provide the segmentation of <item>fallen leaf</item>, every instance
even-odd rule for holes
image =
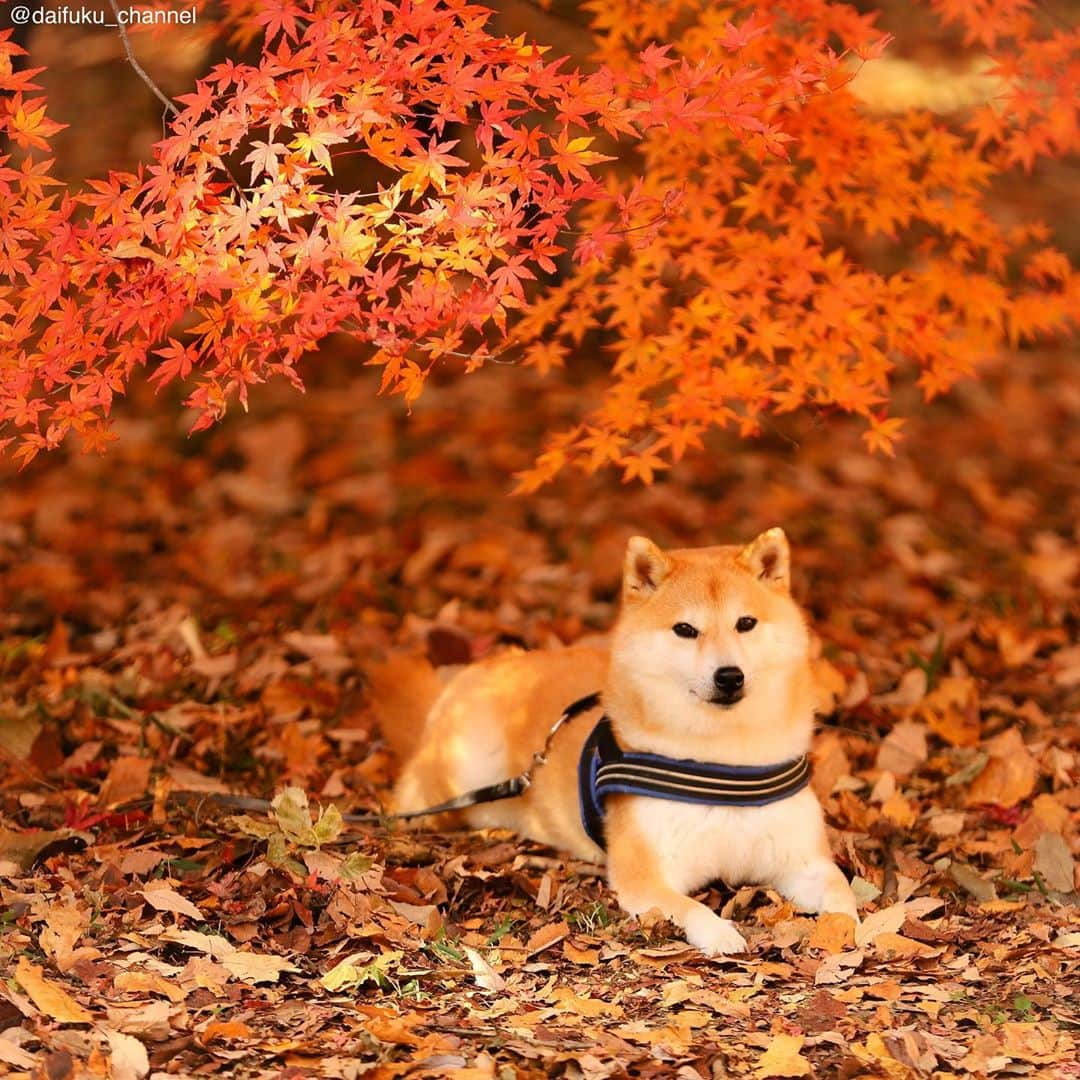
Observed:
[[[221,958],[220,963],[230,974],[244,982],[255,984],[276,983],[282,974],[288,972],[295,972],[299,970],[293,963],[281,957],[238,950]]]
[[[885,706],[907,708],[918,704],[926,694],[928,684],[926,672],[921,668],[911,668],[901,678],[896,688],[890,693],[879,695],[874,698],[875,702]]]
[[[94,1017],[74,999],[66,990],[44,978],[41,967],[33,964],[25,957],[20,957],[15,976],[18,983],[37,1008],[48,1017],[60,1023],[91,1023]]]
[[[1055,891],[1067,893],[1073,891],[1075,876],[1074,861],[1068,845],[1062,837],[1055,833],[1046,832],[1041,835],[1036,843],[1034,868],[1043,878],[1047,886]]]
[[[494,992],[500,992],[505,989],[505,981],[476,949],[469,946],[461,946],[469,960],[478,985],[487,990]]]
[[[547,999],[561,1012],[592,1019],[604,1016],[621,1018],[625,1012],[619,1005],[584,995],[567,987],[558,987],[551,992]],[[679,1018],[684,1022],[688,1021],[684,1012]]]
[[[1015,728],[1009,728],[985,744],[989,759],[985,767],[975,778],[968,789],[966,799],[968,805],[981,804],[994,804],[1004,807],[1011,807],[1025,799],[1033,792],[1038,776],[1037,763],[1027,748],[1019,731]]]
[[[211,956],[218,960],[237,951],[236,947],[229,941],[220,935],[203,933],[198,931],[168,927],[160,935],[162,940],[173,942],[206,954]]]
[[[808,947],[822,949],[831,954],[839,953],[855,944],[856,920],[847,914],[827,912],[818,916],[808,941]]]
[[[171,1020],[178,1011],[177,1007],[164,1001],[154,1001],[149,1003],[107,1005],[106,1010],[109,1024],[121,1032],[154,1042],[160,1042],[169,1037],[172,1030]]]
[[[590,966],[598,964],[600,960],[600,949],[579,948],[570,941],[564,941],[563,948],[564,957],[574,963]]]
[[[893,773],[896,777],[906,777],[928,759],[925,725],[911,721],[903,721],[893,726],[879,748],[876,763],[877,768]]]
[[[919,707],[918,713],[927,723],[930,730],[952,746],[973,746],[978,743],[981,730],[979,715],[979,701],[977,685],[973,678],[950,677],[942,679],[937,687],[924,698]]]
[[[177,1004],[186,998],[186,991],[175,983],[155,972],[136,970],[118,972],[113,979],[113,986],[117,991],[140,993],[152,993],[160,995]]]
[[[98,805],[109,808],[130,802],[144,795],[148,789],[152,763],[150,757],[125,756],[117,759],[113,764],[101,788],[98,798]]]
[[[948,868],[949,875],[952,879],[980,902],[990,901],[996,898],[996,889],[993,883],[984,878],[962,863],[954,862]]]
[[[153,871],[163,861],[168,858],[166,853],[153,848],[141,848],[126,853],[120,862],[119,867],[121,873],[125,876],[141,877]]]
[[[105,1034],[110,1047],[109,1068],[111,1080],[141,1080],[148,1075],[150,1066],[147,1051],[143,1043],[132,1035],[106,1029]]]
[[[75,903],[51,904],[45,911],[45,927],[40,931],[39,942],[44,950],[53,957],[60,972],[68,972],[79,960],[93,959],[101,955],[100,951],[91,947],[76,949],[76,944],[89,927],[90,919],[90,910]]]
[[[403,953],[399,951],[388,951],[373,959],[370,953],[355,953],[343,959],[320,979],[321,985],[328,990],[333,991],[359,986],[369,981],[381,986],[386,983],[386,970],[395,965],[402,957]]]
[[[252,1030],[246,1023],[236,1020],[229,1021],[212,1021],[200,1032],[200,1042],[205,1046],[216,1039],[227,1040],[247,1040],[252,1038]]]
[[[0,828],[0,863],[11,863],[16,870],[29,870],[40,852],[54,842],[78,835],[71,830],[54,830],[20,831]]]
[[[11,1042],[0,1034],[0,1061],[24,1070],[33,1070],[38,1062],[38,1058]]]
[[[908,917],[921,917],[944,905],[942,900],[929,897],[921,897],[891,905],[865,917],[855,930],[855,945],[860,948],[873,942],[881,934],[897,932]]]
[[[874,940],[874,948],[884,956],[894,956],[907,957],[940,955],[942,950],[893,932],[885,932],[876,936]]]
[[[965,822],[965,814],[961,812],[943,812],[930,815],[928,823],[930,830],[937,837],[949,837],[959,835],[963,830]]]
[[[860,924],[855,928],[854,937],[856,946],[860,948],[873,942],[878,935],[886,933],[894,933],[900,929],[907,917],[904,903],[898,903],[877,911],[863,918]]]
[[[881,809],[884,816],[901,828],[909,828],[915,823],[917,816],[916,812],[910,801],[897,791],[883,802]]]
[[[565,938],[569,933],[569,925],[564,921],[560,921],[542,927],[531,935],[526,946],[526,954],[531,957],[545,950]]]
[[[157,910],[186,916],[197,921],[205,921],[204,917],[198,908],[189,900],[177,892],[164,881],[151,881],[143,888],[142,894],[147,902]]]
[[[800,1053],[805,1041],[803,1037],[784,1034],[779,1034],[774,1036],[769,1046],[758,1060],[755,1075],[762,1078],[773,1077],[798,1077],[812,1074],[809,1061]]]

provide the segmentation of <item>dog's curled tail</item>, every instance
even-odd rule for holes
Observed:
[[[366,669],[366,676],[373,713],[383,736],[401,764],[410,758],[422,739],[428,713],[442,689],[442,683],[434,667],[422,656],[403,654],[392,654],[385,660]]]

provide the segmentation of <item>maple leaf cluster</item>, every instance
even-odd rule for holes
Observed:
[[[1008,170],[1076,152],[1080,144],[1076,87],[1080,76],[1080,32],[1049,19],[1027,0],[998,4],[936,0],[930,5],[943,22],[962,24],[967,44],[989,51],[984,70],[998,91],[969,113],[941,117],[920,108],[882,116],[862,106],[850,83],[863,64],[880,56],[890,40],[874,30],[874,17],[842,4],[809,2],[730,6],[642,4],[636,0],[590,0],[601,61],[630,71],[660,55],[647,41],[669,40],[661,63],[692,63],[725,51],[727,76],[738,87],[753,79],[756,93],[740,102],[721,102],[717,123],[681,131],[648,132],[639,145],[640,168],[633,184],[611,184],[617,208],[594,201],[582,214],[581,271],[544,294],[517,329],[529,362],[544,370],[584,345],[609,349],[613,375],[598,406],[580,425],[553,436],[533,468],[520,475],[520,490],[533,491],[570,462],[586,470],[619,467],[625,479],[650,481],[718,425],[756,435],[764,415],[804,408],[852,413],[864,418],[866,446],[889,454],[905,420],[887,413],[896,380],[914,377],[926,401],[940,395],[1005,348],[1074,332],[1080,310],[1080,278],[1040,222],[1001,221],[990,205],[992,181]],[[834,43],[842,63],[823,69],[820,42]]]
[[[133,174],[116,172],[58,200],[47,193],[49,160],[32,161],[29,150],[45,150],[58,125],[47,119],[43,100],[26,98],[35,70],[13,72],[11,34],[0,35],[0,132],[11,146],[0,173],[1,268],[8,282],[0,296],[4,358],[0,363],[0,422],[22,463],[77,432],[92,447],[107,441],[109,409],[136,369],[146,367],[156,385],[191,379],[196,430],[221,417],[231,399],[246,403],[249,387],[277,374],[300,384],[297,362],[333,332],[345,332],[369,346],[368,362],[384,365],[383,386],[415,398],[433,362],[463,348],[479,364],[488,351],[485,331],[505,332],[508,313],[524,306],[524,283],[553,271],[572,209],[605,193],[592,171],[609,157],[589,148],[598,133],[635,139],[706,104],[709,67],[685,63],[643,72],[568,71],[542,47],[488,32],[488,10],[456,0],[367,0],[361,3],[298,2],[238,4],[232,14],[265,28],[265,45],[257,67],[226,61],[182,97],[150,165]],[[376,178],[370,191],[337,190],[333,167],[344,155],[363,155]],[[458,154],[455,130],[470,134],[470,161]]]
[[[887,450],[901,422],[885,414],[891,381],[907,366],[919,368],[919,384],[929,398],[973,370],[1002,344],[1060,331],[1076,319],[1076,277],[1037,226],[1006,227],[989,216],[984,197],[991,176],[1014,165],[1076,149],[1076,32],[1042,30],[1022,0],[996,8],[992,20],[963,5],[939,2],[940,16],[963,22],[995,56],[1007,98],[971,116],[966,128],[924,114],[870,116],[844,87],[861,62],[885,47],[871,17],[826,0],[792,0],[760,9],[590,0],[598,64],[587,73],[489,29],[488,10],[462,0],[231,0],[222,7],[235,39],[264,36],[256,65],[225,61],[180,99],[152,161],[134,173],[114,172],[80,190],[51,191],[49,139],[59,128],[33,96],[35,69],[15,71],[13,60],[22,50],[0,33],[0,443],[23,464],[75,433],[87,448],[104,448],[113,402],[139,368],[157,385],[188,383],[195,430],[209,426],[253,386],[275,375],[301,386],[299,363],[331,334],[348,333],[360,344],[364,362],[382,367],[382,388],[415,399],[436,362],[453,355],[467,359],[466,371],[509,349],[542,369],[557,368],[584,350],[609,349],[613,358],[601,405],[583,424],[556,437],[521,483],[530,490],[569,463],[649,480],[703,438],[710,426],[755,431],[763,412],[831,406],[866,417],[870,445]],[[916,239],[914,261],[884,272],[859,259],[852,237],[883,239],[899,249]],[[373,179],[364,191],[339,183],[342,161],[358,156]],[[613,151],[621,141],[637,153],[633,177]]]

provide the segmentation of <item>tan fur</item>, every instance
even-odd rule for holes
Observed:
[[[624,571],[623,606],[609,645],[578,645],[554,652],[510,652],[470,666],[454,676],[433,704],[415,754],[407,761],[394,792],[395,809],[414,810],[523,771],[565,706],[602,687],[603,706],[624,749],[731,764],[773,764],[796,757],[810,749],[814,692],[805,619],[790,595],[788,542],[781,531],[773,528],[745,546],[663,552],[644,537],[629,541]],[[746,946],[736,927],[689,896],[713,879],[771,884],[806,910],[856,913],[854,896],[830,855],[820,806],[810,789],[766,807],[704,807],[639,796],[614,796],[607,801],[608,879],[624,909],[636,915],[655,908],[682,927],[689,941],[710,954],[739,951]],[[559,732],[529,791],[517,799],[474,807],[453,817],[474,827],[503,827],[590,860],[605,857],[585,833],[578,814],[577,767],[581,747],[599,712],[578,716]],[[734,705],[713,704],[713,671],[732,664],[745,673],[745,697]],[[733,627],[743,614],[759,619],[756,628],[740,635]],[[671,628],[682,621],[700,631],[696,639],[679,638]]]
[[[402,764],[413,754],[424,735],[426,720],[432,706],[443,689],[443,684],[431,664],[423,657],[400,654],[388,657],[384,662],[369,667],[365,673],[375,717],[386,742]]]

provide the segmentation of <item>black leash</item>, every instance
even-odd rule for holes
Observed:
[[[664,757],[660,755],[621,750],[607,717],[602,716],[586,739],[577,765],[581,820],[586,833],[602,850],[604,846],[604,802],[610,794],[629,794],[713,806],[745,807],[762,806],[790,797],[808,786],[811,768],[806,755],[776,764],[761,766],[739,766]],[[547,763],[552,741],[563,725],[600,704],[600,692],[594,692],[570,704],[552,725],[541,749],[533,754],[529,767],[517,776],[463,793],[436,805],[413,811],[352,813],[341,815],[345,823],[378,824],[436,815],[520,796],[531,786],[535,769]],[[260,799],[206,794],[203,799],[229,808],[270,812],[272,804]],[[170,797],[197,795],[193,792],[172,792]]]
[[[531,786],[534,770],[547,762],[547,755],[554,737],[563,725],[582,713],[596,707],[601,699],[598,691],[582,698],[568,706],[552,726],[540,751],[534,753],[530,765],[523,773],[500,782],[475,789],[436,805],[415,811],[347,813],[341,815],[344,822],[350,824],[376,824],[411,820],[467,808],[476,805],[517,797]],[[219,808],[241,812],[271,813],[273,809],[271,801],[259,798],[219,793],[177,790],[169,792],[168,799],[172,801],[191,801],[201,805],[210,804]],[[136,800],[116,810],[142,808],[149,803],[144,800]]]

